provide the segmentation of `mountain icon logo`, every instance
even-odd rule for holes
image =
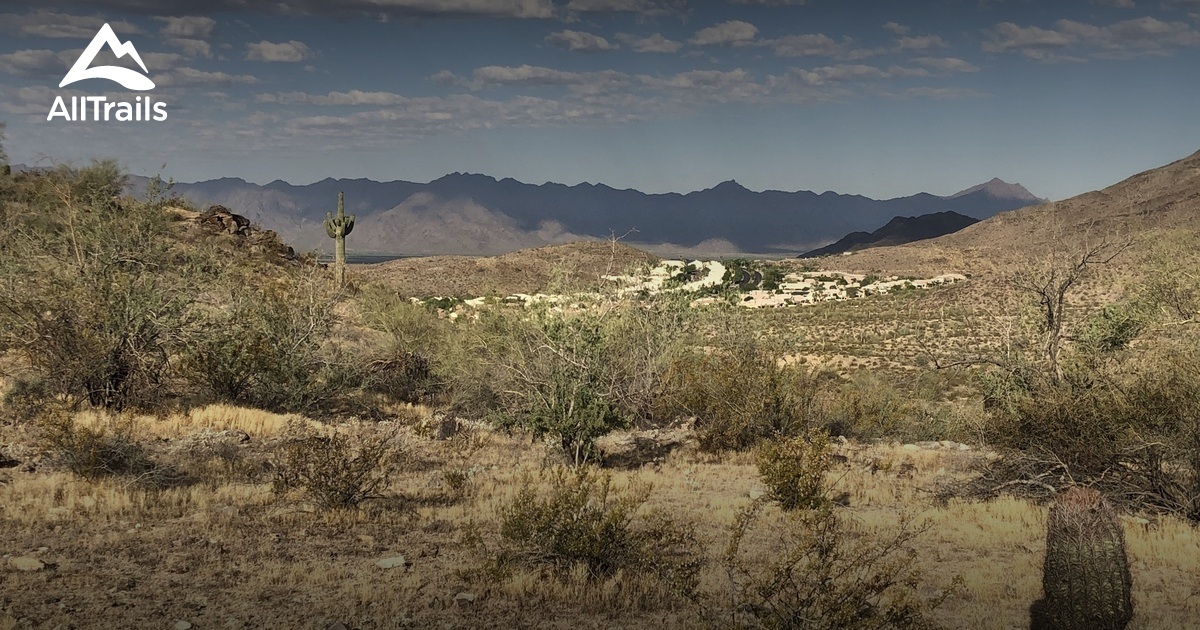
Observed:
[[[139,91],[148,91],[155,87],[154,82],[146,76],[128,68],[104,65],[89,67],[106,44],[118,58],[130,55],[147,75],[148,71],[132,42],[121,42],[109,24],[105,23],[80,56],[59,85],[60,88],[87,79],[107,79],[115,82],[130,90]]]

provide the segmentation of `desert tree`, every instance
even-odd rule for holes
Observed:
[[[1041,357],[1051,377],[1056,380],[1062,379],[1063,374],[1060,357],[1064,342],[1071,339],[1068,327],[1069,299],[1072,293],[1100,267],[1111,262],[1132,245],[1130,240],[1115,241],[1107,236],[1097,241],[1084,240],[1079,246],[1063,245],[1051,248],[1043,260],[1026,267],[1008,278],[1010,285],[1020,293],[1033,299],[1038,315],[1038,328],[1041,335]],[[1054,239],[1062,244],[1065,239]]]

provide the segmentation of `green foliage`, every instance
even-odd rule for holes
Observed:
[[[957,589],[958,581],[932,598],[923,597],[912,542],[920,532],[903,523],[899,535],[881,540],[856,533],[850,523],[827,508],[790,512],[768,521],[762,513],[762,504],[756,502],[736,518],[722,562],[731,583],[733,610],[726,618],[708,614],[712,627],[788,629],[928,629],[937,627],[930,615]]]
[[[670,367],[665,376],[665,390],[671,398],[663,403],[675,405],[685,414],[696,416],[700,447],[707,452],[748,449],[761,441],[776,436],[795,436],[807,430],[813,400],[817,391],[817,382],[813,375],[797,366],[781,365],[774,355],[757,343],[744,340],[729,349],[702,353],[694,352],[681,355]]]
[[[1102,310],[1083,322],[1075,333],[1076,340],[1085,346],[1085,351],[1106,354],[1113,353],[1127,348],[1132,340],[1140,335],[1148,325],[1147,316],[1137,305],[1131,304],[1106,305]]]
[[[160,399],[174,341],[185,324],[195,287],[186,274],[190,266],[184,255],[172,249],[168,223],[159,206],[113,198],[124,187],[124,177],[113,162],[99,162],[78,171],[65,170],[24,177],[5,205],[5,246],[0,251],[0,347],[15,350],[48,393],[106,408],[149,407]]]
[[[335,433],[329,436],[310,434],[295,439],[284,445],[273,483],[273,491],[280,496],[295,490],[303,490],[318,508],[323,510],[352,509],[369,499],[379,498],[382,491],[386,489],[404,454],[389,436],[372,437],[363,435],[356,440],[342,433]]]
[[[817,509],[826,505],[828,501],[824,476],[830,466],[830,448],[828,434],[821,431],[810,431],[806,435],[789,438],[780,438],[763,443],[756,451],[755,456],[760,478],[769,490],[769,497],[778,503],[785,511]]]
[[[768,265],[763,272],[763,278],[760,285],[761,289],[769,291],[774,291],[779,289],[780,285],[784,280],[785,274],[783,270],[777,266],[773,265]]]
[[[610,475],[597,473],[585,467],[570,469],[559,467],[549,472],[546,479],[550,487],[542,490],[527,478],[515,496],[500,509],[501,546],[494,560],[494,568],[503,571],[514,565],[549,566],[563,576],[582,566],[591,580],[608,577],[619,571],[641,576],[650,576],[669,584],[678,594],[687,596],[695,591],[703,562],[693,526],[678,523],[661,514],[639,519],[637,512],[649,497],[649,486],[631,486],[619,491],[613,487]]]
[[[525,428],[538,436],[553,436],[570,462],[578,465],[596,458],[595,439],[648,416],[663,388],[662,374],[668,361],[686,341],[681,322],[688,316],[686,304],[663,299],[642,303],[610,303],[597,308],[561,312],[540,306],[521,312],[495,312],[483,317],[475,352],[481,359],[485,372],[464,373],[465,387],[488,392],[500,426]]]
[[[339,408],[364,385],[365,365],[323,345],[333,325],[333,297],[324,295],[313,277],[295,277],[286,282],[260,286],[253,279],[229,280],[227,292],[219,298],[220,307],[206,311],[199,327],[191,334],[182,353],[182,365],[188,378],[203,385],[208,394],[216,399],[281,412],[318,413]]]
[[[1031,630],[1119,630],[1127,627],[1133,615],[1132,581],[1122,528],[1112,508],[1096,490],[1074,485],[1058,496],[1049,513],[1047,528],[1047,541],[1043,577],[1044,597],[1031,607]]]

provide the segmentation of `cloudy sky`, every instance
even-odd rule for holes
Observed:
[[[0,120],[8,123],[6,146],[14,162],[82,161],[92,157],[116,157],[134,173],[163,173],[184,181],[230,176],[263,183],[278,179],[302,184],[332,176],[427,181],[457,170],[533,182],[598,182],[652,192],[698,190],[732,178],[752,189],[838,191],[884,198],[926,191],[944,195],[994,177],[1020,182],[1041,196],[1061,198],[1096,188],[1200,150],[1200,0],[935,0],[921,3],[880,0],[284,0],[127,0],[0,2]],[[140,52],[157,87],[150,95],[169,104],[169,120],[159,124],[45,121],[56,95],[101,94],[129,101],[136,95],[100,78],[58,89],[67,70],[105,21]]]

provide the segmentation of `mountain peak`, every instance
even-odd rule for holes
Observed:
[[[728,192],[733,191],[749,191],[734,179],[731,179],[726,181],[722,182],[715,186],[709,190],[716,191]]]
[[[1003,199],[1011,199],[1033,203],[1042,203],[1047,200],[1038,197],[1018,183],[1009,183],[999,178],[994,178],[986,182],[964,190],[948,197],[950,200],[979,192],[984,193],[994,198]]]

